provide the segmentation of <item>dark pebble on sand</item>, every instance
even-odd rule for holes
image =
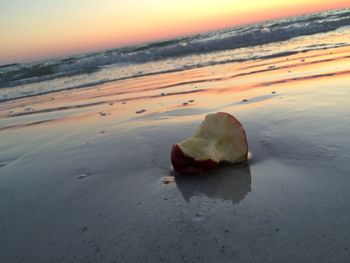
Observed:
[[[277,91],[272,91],[272,94],[275,94],[276,92]]]
[[[161,96],[165,96],[165,93],[161,93]]]
[[[102,116],[106,116],[107,114],[108,113],[100,112],[98,113]]]
[[[189,105],[187,104],[189,103],[185,102],[181,104],[184,106]]]
[[[124,104],[126,104],[126,102],[121,103]]]
[[[146,112],[146,111],[147,110],[143,109],[135,112],[137,113],[135,114],[140,114]]]
[[[247,99],[243,99],[242,102],[247,102],[249,100]]]
[[[190,100],[187,102],[192,103],[194,102],[194,100]]]
[[[301,59],[301,62],[305,62],[305,59]]]

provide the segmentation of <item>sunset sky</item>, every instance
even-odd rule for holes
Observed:
[[[188,34],[207,31],[266,20],[336,8],[350,7],[350,0],[263,0],[127,0],[62,0],[58,1],[38,0],[0,0],[0,64],[28,61],[90,51],[105,49],[151,41],[165,39]]]

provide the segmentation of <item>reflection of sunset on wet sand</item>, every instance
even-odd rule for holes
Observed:
[[[274,58],[263,61],[226,64],[187,70],[178,72],[173,72],[121,80],[96,86],[88,89],[78,89],[60,92],[3,103],[0,107],[2,116],[22,116],[40,113],[58,112],[70,110],[69,114],[63,113],[66,117],[73,115],[89,115],[104,112],[125,118],[129,118],[141,109],[145,109],[144,115],[159,113],[170,116],[177,110],[205,111],[220,110],[226,107],[234,106],[238,108],[257,107],[269,100],[268,104],[279,103],[280,93],[291,92],[300,92],[301,86],[309,90],[327,82],[332,83],[345,81],[350,76],[349,63],[350,51],[348,47],[324,50],[292,55],[282,58]]]

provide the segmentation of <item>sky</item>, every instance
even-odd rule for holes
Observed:
[[[36,60],[99,50],[109,49],[124,46],[172,38],[180,36],[268,20],[338,8],[350,7],[350,0],[191,0],[62,0],[58,1],[48,0],[0,0],[0,65],[3,64]]]

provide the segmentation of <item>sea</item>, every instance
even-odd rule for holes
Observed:
[[[347,8],[270,21],[254,24],[229,28],[217,31],[176,38],[174,39],[100,51],[26,63],[19,63],[0,66],[0,102],[26,97],[74,89],[82,89],[110,82],[137,77],[173,72],[219,64],[240,62],[250,60],[260,60],[291,55],[297,53],[346,46],[350,45],[350,39],[341,36],[348,36],[350,31],[350,8]]]

